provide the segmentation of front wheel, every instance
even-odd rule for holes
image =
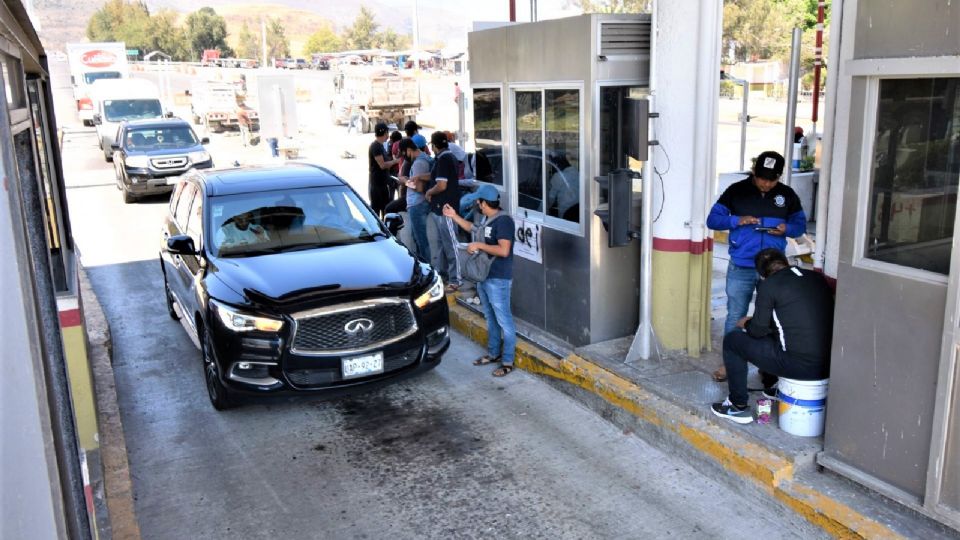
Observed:
[[[212,405],[216,410],[220,411],[228,409],[235,405],[229,390],[223,384],[220,378],[220,369],[213,355],[212,344],[208,333],[201,326],[200,331],[200,339],[202,347],[202,352],[205,381],[209,399]]]

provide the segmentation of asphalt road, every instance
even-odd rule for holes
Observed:
[[[112,167],[103,161],[91,131],[71,130],[63,141],[69,205],[75,240],[111,326],[118,397],[127,440],[138,515],[144,539],[299,538],[741,538],[746,530],[757,537],[800,538],[773,509],[753,504],[726,487],[704,477],[678,459],[620,431],[542,381],[521,371],[495,380],[488,369],[469,365],[482,349],[457,333],[441,367],[421,377],[362,395],[327,402],[311,397],[267,401],[218,414],[208,403],[203,384],[200,355],[181,326],[166,316],[157,254],[160,222],[167,202],[161,197],[126,206],[114,186]],[[236,141],[225,137],[213,140],[210,151],[228,160],[245,158]]]

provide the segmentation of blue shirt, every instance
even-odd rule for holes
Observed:
[[[495,246],[499,244],[499,240],[505,239],[510,241],[510,251],[507,257],[494,257],[488,275],[488,279],[504,279],[508,280],[512,279],[513,248],[515,241],[515,224],[511,217],[505,214],[499,214],[495,221],[490,221],[494,218],[489,218],[483,221],[483,239],[485,244]]]

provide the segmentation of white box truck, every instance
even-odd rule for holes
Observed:
[[[95,108],[92,120],[96,128],[100,145],[106,161],[112,161],[113,153],[112,146],[121,123],[126,121],[161,118],[166,115],[161,103],[159,89],[150,80],[137,78],[109,79],[96,81],[91,87],[90,96]]]
[[[78,116],[85,126],[93,125],[93,115],[96,110],[90,94],[91,87],[97,80],[108,79],[119,79],[129,77],[129,66],[127,61],[125,44],[121,42],[102,42],[98,43],[68,43],[66,46]]]

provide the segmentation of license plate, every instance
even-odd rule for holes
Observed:
[[[382,373],[384,369],[383,355],[381,351],[372,354],[342,359],[342,370],[344,379],[356,378],[370,375]]]

